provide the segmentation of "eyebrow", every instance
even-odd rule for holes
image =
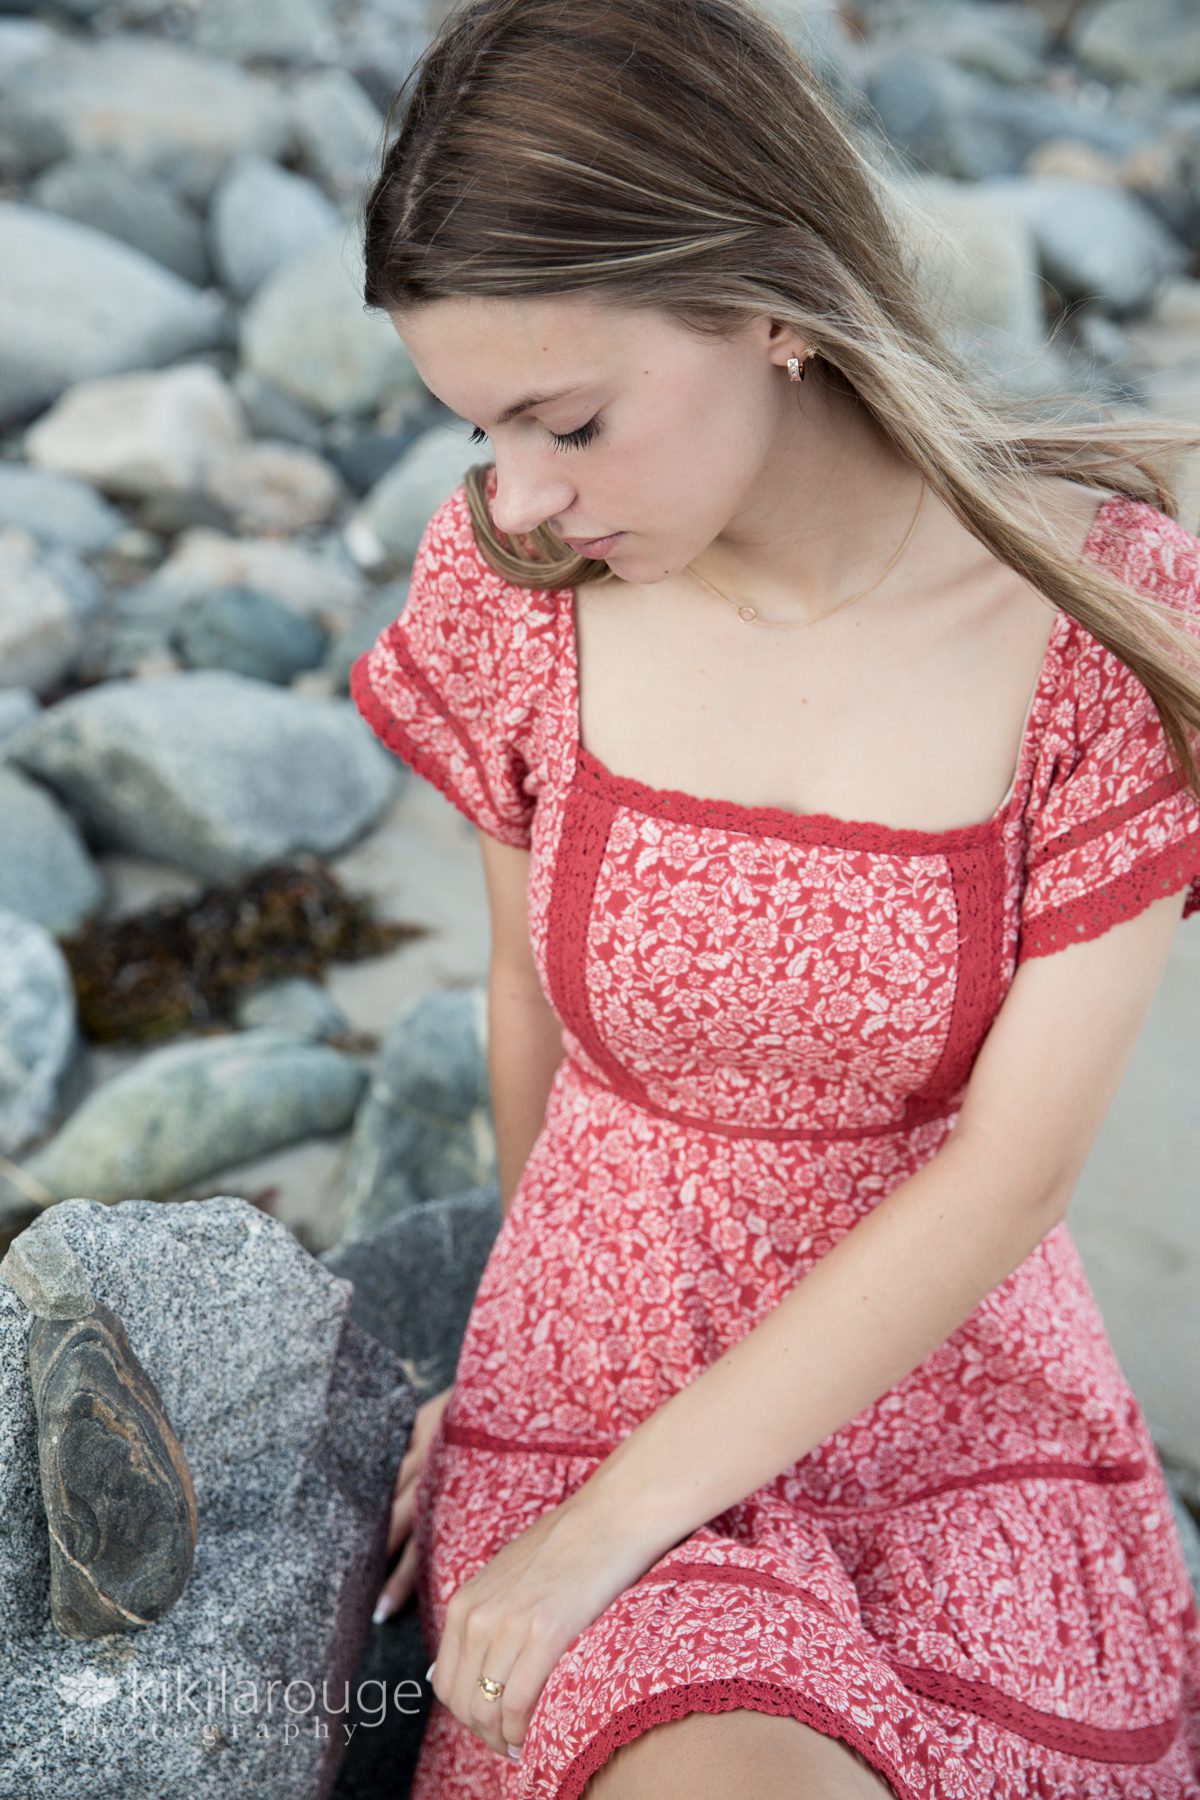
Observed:
[[[537,407],[550,404],[573,392],[574,388],[568,388],[554,393],[529,395],[503,411],[496,423],[505,424],[522,413]]]

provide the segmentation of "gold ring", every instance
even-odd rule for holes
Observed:
[[[477,1684],[483,1691],[488,1701],[494,1701],[503,1693],[505,1684],[496,1682],[485,1675],[479,1675]]]

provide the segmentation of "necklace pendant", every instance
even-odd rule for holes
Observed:
[[[756,610],[752,605],[746,604],[742,604],[737,607],[738,618],[745,622],[754,622],[758,619]]]

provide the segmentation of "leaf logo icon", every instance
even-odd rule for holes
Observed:
[[[63,1673],[58,1680],[58,1689],[63,1700],[69,1704],[86,1708],[95,1708],[107,1704],[115,1698],[119,1690],[119,1684],[116,1677],[87,1668],[77,1673]]]

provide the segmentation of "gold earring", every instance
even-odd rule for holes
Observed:
[[[788,358],[787,366],[790,380],[803,382],[808,361],[820,352],[814,347],[810,347],[806,352],[803,361],[795,356]]]

